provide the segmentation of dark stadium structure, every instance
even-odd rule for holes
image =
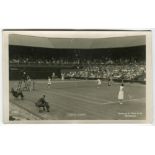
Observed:
[[[133,64],[140,65],[145,65],[145,59],[146,55],[145,50],[146,46],[127,47],[119,48],[85,49],[64,49],[46,48],[34,47],[22,46],[10,45],[9,48],[10,71],[10,80],[14,79],[14,80],[19,78],[22,71],[25,71],[29,73],[33,79],[45,79],[53,72],[55,72],[57,77],[60,78],[62,70],[63,72],[83,70],[85,68],[91,66],[107,66],[109,65],[113,66],[118,65],[128,65],[132,66]]]

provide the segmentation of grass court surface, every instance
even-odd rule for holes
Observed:
[[[52,81],[52,84],[50,88],[47,87],[47,80],[35,80],[35,90],[31,92],[23,91],[24,96],[24,100],[16,99],[10,94],[10,104],[14,104],[34,115],[42,120],[144,120],[146,116],[146,109],[145,92],[146,86],[142,84],[134,83],[125,83],[124,89],[125,97],[124,101],[122,105],[119,104],[118,99],[118,95],[120,84],[118,83],[113,83],[111,87],[104,81],[101,86],[97,89],[97,82],[93,80],[78,80],[62,81],[56,80],[58,81]],[[46,95],[46,99],[49,103],[50,107],[50,112],[43,112],[39,113],[37,107],[33,104],[44,94]],[[10,87],[17,87],[18,81],[10,81]]]

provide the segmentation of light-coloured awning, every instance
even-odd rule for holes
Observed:
[[[119,33],[113,32],[110,33],[106,32],[102,33],[97,31],[98,32],[90,33],[91,32],[83,33],[76,32],[70,33],[66,33],[68,32],[63,33],[57,32],[59,33],[54,32],[53,34],[49,32],[44,31],[41,33],[37,33],[37,31],[26,33],[20,33],[20,30],[19,32],[13,33],[9,35],[9,45],[31,46],[34,47],[55,48],[64,48],[79,49],[100,48],[110,48],[125,47],[129,47],[145,45],[145,35],[142,33],[133,33],[135,32],[130,33],[130,31],[125,33],[123,33],[123,31]]]

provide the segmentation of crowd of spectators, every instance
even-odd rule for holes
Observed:
[[[127,64],[125,65],[92,65],[86,66],[82,69],[78,70],[70,71],[66,73],[66,77],[69,78],[82,78],[97,79],[95,78],[107,79],[108,77],[112,77],[114,79],[121,79],[130,80],[134,80],[138,77],[143,76],[145,76],[146,72],[145,74],[146,70],[145,65],[141,65],[135,64],[127,65]]]
[[[75,59],[77,60],[70,58],[58,58],[52,57],[48,58],[44,57],[39,58],[35,57],[30,57],[31,56],[27,57],[17,57],[11,58],[9,62],[11,63],[9,64],[40,64],[44,65],[43,64],[47,65],[51,65],[55,64],[59,65],[68,64],[80,64],[79,60]]]
[[[45,65],[72,65],[76,66],[76,70],[72,71],[69,71],[65,73],[65,77],[68,78],[107,78],[108,76],[112,76],[114,80],[115,79],[119,79],[123,78],[127,80],[133,80],[139,76],[144,75],[145,75],[146,70],[145,65],[145,61],[143,60],[138,59],[134,57],[128,58],[112,58],[108,57],[92,58],[80,58],[74,57],[76,58],[70,57],[64,57],[59,58],[53,57],[43,57],[39,58],[31,56],[27,57],[15,57],[9,59],[10,64],[33,64],[38,65],[36,64]]]
[[[9,59],[10,64],[43,64],[47,65],[49,64],[54,65],[52,64],[63,65],[67,64],[72,65],[89,65],[94,64],[101,65],[106,64],[104,65],[123,64],[134,64],[136,63],[141,64],[139,63],[143,64],[145,62],[142,60],[136,60],[138,59],[133,57],[129,58],[112,58],[108,57],[92,58],[80,58],[66,57],[56,58],[58,57],[35,57],[31,56],[27,57],[17,56],[15,56]]]

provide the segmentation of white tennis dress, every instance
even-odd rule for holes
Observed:
[[[64,80],[64,74],[61,74],[61,80]]]
[[[123,100],[124,98],[124,87],[122,86],[120,86],[120,89],[118,94],[118,98],[119,100]]]
[[[101,80],[99,78],[97,81],[98,86],[99,85],[101,85]]]
[[[52,83],[50,78],[48,78],[48,85],[51,85]]]

